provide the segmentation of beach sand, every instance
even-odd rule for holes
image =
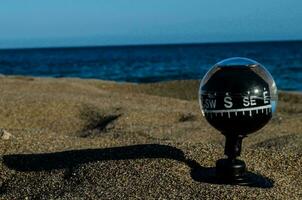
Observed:
[[[179,81],[151,84],[124,84],[95,80],[12,77],[2,76],[0,80],[0,128],[2,128],[0,174],[0,199],[153,199],[302,199],[302,95],[296,93],[280,92],[277,113],[267,126],[244,139],[241,157],[246,163],[250,172],[259,182],[253,187],[218,184],[210,178],[213,173],[216,160],[224,157],[224,137],[209,125],[201,114],[197,98],[199,81]]]

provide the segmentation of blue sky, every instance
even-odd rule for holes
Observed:
[[[15,47],[60,46],[99,45],[142,44],[168,43],[217,42],[240,41],[276,40],[291,40],[302,39],[302,0],[256,0],[252,1],[242,0],[223,1],[219,0],[141,0],[48,0],[28,0],[24,1],[16,0],[1,0],[0,5],[0,48]]]

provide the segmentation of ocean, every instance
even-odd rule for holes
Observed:
[[[174,80],[193,79],[201,79],[210,67],[219,61],[226,58],[233,57],[245,57],[253,59],[264,65],[271,73],[277,83],[278,89],[294,91],[302,91],[302,41],[292,41],[288,42],[259,42],[237,43],[219,43],[197,44],[161,45],[118,46],[98,47],[55,48],[8,49],[4,49],[0,50],[0,73],[6,75],[18,75],[44,77],[71,77],[88,78],[126,82],[145,83]]]

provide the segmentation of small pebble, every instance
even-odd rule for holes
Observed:
[[[14,137],[12,134],[7,131],[3,129],[0,129],[0,133],[2,141],[3,140],[8,140],[12,138],[13,137]]]

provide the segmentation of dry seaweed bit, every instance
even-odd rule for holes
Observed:
[[[81,137],[86,137],[93,136],[102,132],[105,132],[109,125],[110,125],[122,115],[120,114],[107,114],[109,115],[104,114],[94,107],[85,106],[82,112],[81,113],[81,117],[85,122],[86,120],[86,124],[82,130],[79,135]]]

